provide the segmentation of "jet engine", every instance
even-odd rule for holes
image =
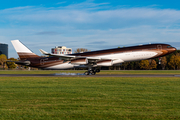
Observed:
[[[113,62],[112,64],[112,60],[100,60],[102,61],[98,61],[96,65],[99,66],[112,66]]]
[[[81,65],[86,64],[88,63],[88,60],[85,58],[76,58],[78,59],[71,60],[71,64],[83,64]]]

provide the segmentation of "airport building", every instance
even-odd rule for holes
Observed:
[[[67,48],[64,46],[56,46],[56,47],[51,49],[52,54],[72,54],[72,49],[71,48]]]
[[[5,54],[8,59],[8,44],[4,44],[0,43],[0,55],[3,54]]]

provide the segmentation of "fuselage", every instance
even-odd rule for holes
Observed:
[[[28,66],[35,67],[36,67],[44,69],[68,69],[76,67],[88,67],[91,65],[92,67],[103,66],[110,66],[121,63],[125,62],[142,60],[155,58],[164,56],[170,54],[175,51],[177,49],[167,44],[149,44],[147,45],[143,45],[127,47],[120,48],[110,49],[95,51],[81,53],[69,54],[71,55],[79,57],[81,57],[81,59],[71,59],[63,60],[58,57],[32,57],[25,60],[30,61],[30,65]],[[101,58],[96,60],[94,58]],[[90,59],[93,58],[92,60]]]

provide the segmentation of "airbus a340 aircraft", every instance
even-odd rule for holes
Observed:
[[[51,54],[46,52],[42,50],[40,50],[41,53],[50,57],[42,57],[35,54],[18,40],[13,40],[11,41],[18,55],[19,55],[20,61],[16,62],[16,64],[18,64],[44,69],[53,69],[57,70],[62,69],[68,69],[76,67],[84,67],[88,68],[88,71],[84,73],[87,75],[91,74],[93,75],[97,73],[95,72],[100,72],[100,68],[99,70],[98,67],[105,66],[113,66],[113,65],[125,62],[142,60],[155,58],[164,56],[176,51],[176,48],[172,47],[171,45],[165,44],[151,44],[135,46],[130,47],[118,48],[110,49],[95,51],[81,53],[69,54],[62,55],[56,54]]]

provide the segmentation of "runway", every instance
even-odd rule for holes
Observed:
[[[180,77],[180,75],[170,75],[164,74],[166,75],[160,74],[105,74],[89,75],[83,75],[81,74],[77,75],[72,75],[74,74],[70,75],[66,74],[68,75],[61,74],[63,75],[59,74],[0,74],[0,77]]]

